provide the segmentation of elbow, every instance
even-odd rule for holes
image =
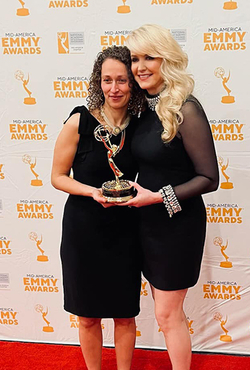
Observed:
[[[58,184],[57,177],[56,176],[52,174],[51,177],[51,184],[55,189],[59,190],[59,185]]]
[[[209,190],[209,192],[213,192],[217,190],[219,186],[219,174],[217,173],[215,177],[210,179],[211,180]]]
[[[211,190],[209,191],[213,192],[217,190],[219,185],[219,181],[218,180],[214,180],[211,185]]]

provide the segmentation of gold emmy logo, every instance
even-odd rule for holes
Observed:
[[[227,318],[226,316],[226,320],[222,320],[222,315],[218,312],[214,314],[214,320],[219,321],[221,326],[221,328],[224,332],[225,334],[220,336],[220,340],[224,342],[231,342],[232,340],[231,336],[229,334],[228,336],[228,331],[225,327],[225,325],[227,322]]]
[[[237,2],[232,0],[228,1],[227,0],[224,4],[223,9],[228,10],[232,10],[237,9]]]
[[[21,16],[25,16],[29,15],[29,11],[28,9],[24,7],[25,3],[25,2],[21,0],[17,0],[21,3],[22,8],[17,9],[16,15]]]
[[[225,253],[226,248],[227,250],[228,245],[228,241],[227,239],[226,245],[222,245],[223,243],[223,241],[221,237],[215,237],[213,241],[214,243],[214,245],[219,246],[221,249],[221,253],[226,260],[227,261],[223,261],[220,263],[220,267],[227,268],[232,268],[232,262],[228,261],[229,260],[229,256]]]
[[[38,248],[41,253],[41,255],[37,256],[37,261],[43,262],[47,262],[48,260],[48,256],[44,255],[44,251],[40,246],[42,242],[42,235],[40,240],[39,241],[38,236],[35,232],[31,232],[29,235],[30,240],[35,241],[36,243],[36,247]]]
[[[66,32],[59,32],[57,33],[58,41],[58,53],[61,54],[65,54],[69,53],[69,42],[68,33]]]
[[[25,81],[24,77],[24,73],[22,71],[18,70],[17,70],[15,74],[15,78],[18,80],[21,80],[23,84],[23,87],[27,93],[28,93],[29,97],[24,98],[24,104],[31,105],[37,104],[36,103],[36,99],[33,97],[31,97],[32,92],[27,88],[27,86],[29,82],[29,74],[28,77]]]
[[[235,97],[230,95],[231,91],[228,87],[227,84],[230,78],[230,70],[228,77],[225,77],[225,72],[223,68],[221,67],[217,67],[214,72],[215,76],[222,79],[222,83],[224,88],[226,91],[228,95],[222,97],[221,102],[226,104],[230,104],[235,102]]]
[[[124,5],[120,6],[118,6],[117,11],[119,13],[125,14],[126,13],[130,13],[131,11],[129,6],[124,4],[127,2],[125,1],[127,0],[122,0]]]
[[[136,329],[136,337],[140,337],[141,335],[141,331],[140,331]],[[137,326],[136,327],[137,329]]]
[[[44,326],[43,329],[44,332],[54,332],[54,331],[53,327],[50,326],[50,322],[46,319],[46,317],[48,313],[48,307],[45,313],[43,310],[43,306],[41,304],[37,304],[35,307],[36,312],[41,313],[42,315],[43,320],[46,322],[47,326]]]
[[[224,161],[222,157],[218,157],[218,162],[221,169],[221,171],[226,180],[226,182],[222,182],[220,186],[220,188],[225,189],[233,189],[233,183],[228,181],[230,177],[227,175],[225,171],[227,170],[229,162],[228,158],[227,160],[227,164],[223,164]]]
[[[34,169],[36,165],[36,158],[34,163],[31,162],[31,157],[29,155],[25,154],[22,158],[22,159],[24,163],[29,165],[31,171],[36,178],[36,179],[31,180],[31,185],[34,186],[41,186],[43,185],[42,180],[38,179],[39,175],[34,171]]]

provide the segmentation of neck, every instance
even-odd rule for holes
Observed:
[[[162,84],[158,87],[147,90],[148,95],[155,95],[159,94],[164,90],[166,86],[165,84]]]
[[[127,108],[127,106],[117,109],[115,109],[111,107],[104,103],[103,108],[103,110],[108,119],[112,124],[113,125],[118,127],[121,126],[124,121],[128,115]]]

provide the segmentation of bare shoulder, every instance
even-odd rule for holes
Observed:
[[[78,131],[80,119],[80,113],[75,113],[67,119],[67,120],[64,124],[62,129],[58,136],[56,143],[56,148],[60,146],[61,147],[62,147],[66,144],[68,145],[73,144],[75,145],[79,140],[79,135]]]
[[[74,114],[65,122],[64,127],[70,130],[78,130],[80,118],[80,113],[76,113]]]

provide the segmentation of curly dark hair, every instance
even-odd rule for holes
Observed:
[[[138,115],[142,111],[142,107],[145,103],[145,99],[144,94],[135,80],[133,75],[131,71],[131,60],[130,53],[129,49],[125,46],[111,46],[99,53],[94,63],[93,70],[89,81],[88,96],[86,99],[89,110],[92,111],[101,107],[104,103],[104,96],[101,87],[101,74],[102,66],[103,62],[107,59],[114,59],[119,61],[123,63],[126,67],[128,75],[129,81],[129,85],[131,89],[131,96],[128,107],[129,112],[133,115]]]

